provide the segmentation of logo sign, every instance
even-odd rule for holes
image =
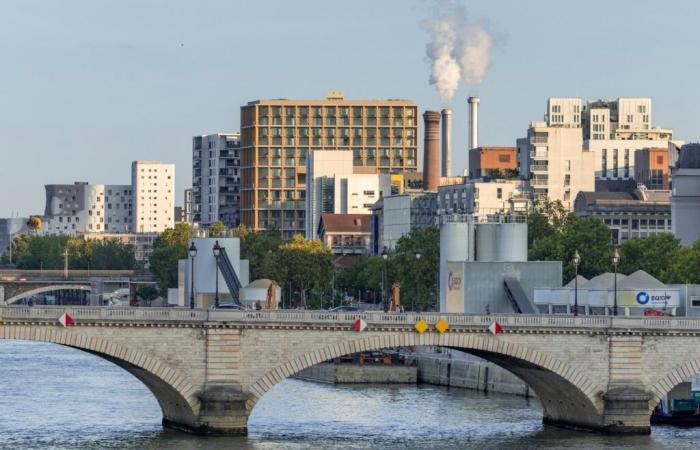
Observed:
[[[458,290],[462,288],[462,277],[450,271],[448,275],[448,289],[451,290]]]
[[[649,293],[645,291],[639,291],[636,295],[636,300],[637,304],[641,305],[645,305],[649,304],[657,306],[667,304],[671,299],[671,295],[664,293]]]
[[[500,323],[496,321],[493,321],[488,328],[489,331],[494,335],[496,335],[502,332],[502,327]]]
[[[364,331],[367,327],[367,323],[362,319],[357,319],[353,324],[353,329],[358,332],[360,332]]]
[[[58,319],[58,320],[61,325],[65,327],[72,326],[74,322],[74,319],[69,314],[65,313]]]

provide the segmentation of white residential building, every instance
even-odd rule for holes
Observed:
[[[468,180],[463,183],[439,186],[437,199],[439,215],[452,214],[468,214],[484,220],[490,215],[514,213],[528,213],[532,205],[528,194],[526,182],[522,180],[512,179],[501,179],[492,181]]]
[[[132,184],[120,185],[90,184],[86,182],[76,182],[72,184],[45,185],[46,203],[41,229],[36,232],[40,234],[61,234],[70,235],[92,233],[135,233],[158,232],[174,226],[173,194],[174,190],[174,165],[151,161],[135,161],[132,165]]]
[[[322,213],[347,214],[371,214],[372,205],[382,197],[391,195],[391,182],[389,174],[373,173],[353,173],[353,152],[341,151],[326,151],[316,150],[308,155],[307,159],[306,208],[306,238],[316,238],[317,230]]]
[[[229,227],[237,227],[240,223],[240,133],[220,133],[193,137],[193,221],[206,227],[220,220]]]
[[[651,98],[619,98],[615,100],[604,100],[590,101],[584,106],[580,98],[549,98],[544,122],[531,122],[527,137],[517,141],[519,163],[521,176],[529,180],[536,199],[547,198],[551,200],[560,200],[568,209],[572,209],[575,196],[582,191],[594,191],[595,179],[634,179],[634,161],[636,152],[646,148],[668,148],[673,136],[672,130],[651,127]]]
[[[134,231],[138,233],[161,232],[168,228],[174,228],[174,181],[175,169],[174,165],[157,161],[133,161],[132,166],[132,185],[134,200],[133,215]]]
[[[75,182],[74,184],[56,185],[46,185],[46,205],[40,234],[61,234],[72,235],[80,233],[121,232],[132,232],[133,209],[132,192],[132,185],[109,185],[99,184],[91,185],[85,182]]]

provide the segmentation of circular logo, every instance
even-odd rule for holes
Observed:
[[[639,305],[644,305],[648,303],[650,298],[648,294],[647,293],[642,291],[637,294],[636,299],[637,303],[641,304]]]
[[[453,290],[454,286],[453,283],[453,279],[452,272],[449,272],[448,277],[448,288],[451,290]]]

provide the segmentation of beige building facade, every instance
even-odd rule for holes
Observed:
[[[357,168],[368,168],[385,174],[417,170],[418,108],[414,101],[406,100],[346,100],[341,92],[329,92],[324,100],[293,100],[281,99],[252,101],[241,107],[241,223],[254,230],[274,228],[281,230],[285,238],[304,233],[306,222],[306,158],[309,153],[318,150],[348,151],[352,153],[352,165]]]

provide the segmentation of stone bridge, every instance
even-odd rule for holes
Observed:
[[[0,338],[56,343],[89,352],[113,362],[133,374],[150,389],[162,408],[164,426],[200,433],[246,433],[247,418],[263,395],[282,380],[309,366],[347,354],[395,347],[438,346],[462,350],[498,364],[527,382],[542,401],[545,423],[610,433],[650,433],[650,413],[665,393],[700,370],[700,320],[681,318],[519,315],[486,316],[439,314],[332,313],[320,311],[214,311],[171,308],[44,307],[1,306]],[[76,319],[73,327],[61,327],[57,320],[66,311]],[[369,327],[359,334],[350,327],[357,318],[365,319]],[[503,325],[503,333],[493,336],[486,330],[494,319]],[[432,326],[421,335],[413,325],[422,319]],[[441,334],[433,325],[443,318],[450,328]]]
[[[65,272],[61,270],[0,270],[0,304],[11,304],[34,295],[51,292],[64,291],[80,291],[91,292],[93,283],[98,281],[103,284],[120,284],[128,281],[145,282],[153,281],[153,277],[149,275],[141,275],[132,270],[72,270]]]

